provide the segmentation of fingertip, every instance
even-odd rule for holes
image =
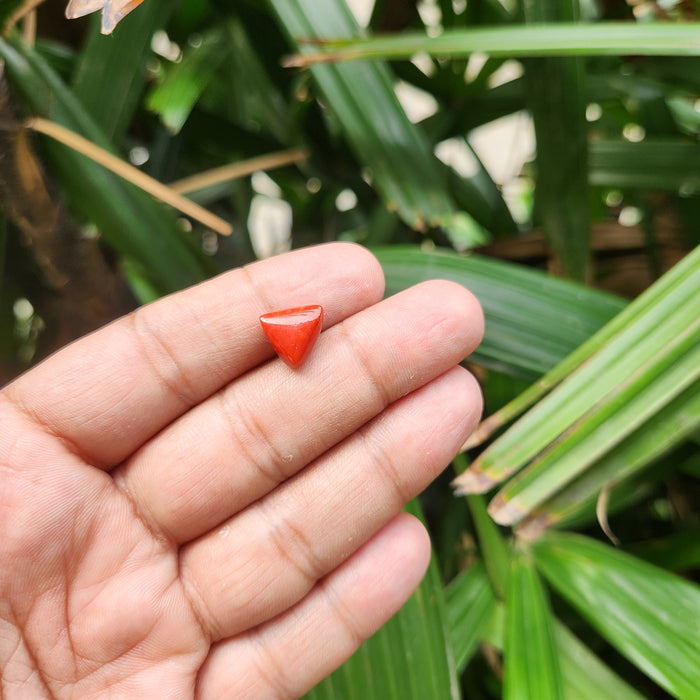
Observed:
[[[465,309],[468,315],[470,326],[472,330],[472,335],[474,339],[475,348],[482,342],[485,330],[485,320],[483,308],[477,297],[468,289],[462,287],[466,295]]]
[[[350,242],[334,242],[319,246],[319,250],[330,251],[336,259],[342,261],[343,267],[349,278],[355,280],[356,290],[361,296],[376,303],[383,298],[385,290],[385,279],[383,269],[376,256],[363,246]]]
[[[425,574],[430,563],[432,548],[430,536],[426,527],[416,516],[406,512],[402,512],[389,525],[399,529],[400,537],[397,543],[399,555],[405,555],[413,568],[416,578],[412,591],[419,585]],[[405,552],[401,550],[405,548]]]
[[[480,303],[473,293],[460,284],[449,280],[431,279],[420,283],[396,296],[408,295],[411,299],[411,304],[416,313],[420,312],[429,318],[432,325],[430,332],[434,340],[440,338],[444,347],[450,349],[451,354],[458,356],[457,362],[463,360],[477,348],[483,339],[484,329],[484,315]]]
[[[317,584],[298,604],[266,623],[214,646],[198,677],[196,695],[200,699],[225,697],[248,698],[277,697],[300,697],[352,655],[363,641],[372,635],[398,611],[420,583],[430,562],[430,540],[424,525],[412,515],[403,512],[385,526],[338,568]]]
[[[463,367],[459,366],[452,369],[449,373],[454,382],[459,382],[459,388],[453,390],[451,398],[456,401],[462,401],[458,415],[464,416],[462,421],[454,420],[455,428],[463,436],[462,444],[478,425],[482,418],[484,405],[483,393],[480,383],[472,373]]]
[[[384,297],[385,283],[383,270],[377,258],[366,248],[356,243],[336,241],[294,250],[266,260],[253,263],[246,268],[254,278],[261,297],[268,299],[268,305],[272,304],[270,290],[280,286],[280,280],[284,280],[286,307],[291,307],[317,303],[324,306],[324,328],[329,327],[362,310],[379,302]]]
[[[421,521],[410,513],[402,512],[381,529],[355,556],[357,562],[362,561],[365,566],[353,570],[354,584],[351,588],[356,597],[355,609],[376,610],[383,622],[396,614],[420,584],[430,563],[431,553],[431,543],[429,534]],[[370,614],[364,620],[368,627],[363,630],[365,636],[370,636],[378,627],[376,618]],[[355,596],[349,593],[348,600]]]
[[[484,330],[484,315],[480,302],[472,292],[461,284],[450,280],[436,279],[423,282],[422,285],[429,289],[431,294],[440,299],[445,310],[459,319],[463,329],[468,330],[468,341],[472,348],[476,348],[483,338]]]

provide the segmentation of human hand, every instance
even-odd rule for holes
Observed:
[[[475,379],[457,364],[480,342],[484,321],[474,297],[452,282],[428,282],[383,301],[382,269],[367,251],[344,243],[291,252],[229,273],[145,307],[64,349],[0,392],[0,695],[4,698],[291,698],[300,696],[339,665],[401,606],[421,579],[429,560],[429,539],[422,525],[400,509],[445,468],[479,418],[482,400]],[[312,303],[325,306],[324,330],[306,362],[294,371],[275,357],[257,321],[263,312]]]

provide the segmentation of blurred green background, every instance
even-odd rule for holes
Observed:
[[[143,303],[229,269],[285,250],[332,240],[353,240],[374,250],[386,271],[388,294],[430,277],[451,278],[473,290],[487,315],[485,342],[466,362],[483,384],[488,420],[447,472],[410,508],[426,520],[434,541],[434,559],[426,580],[403,610],[338,671],[309,694],[314,698],[597,698],[700,698],[700,487],[700,141],[700,4],[695,0],[354,0],[146,0],[105,37],[97,15],[69,22],[59,1],[1,0],[0,99],[0,381],[4,383],[58,347]],[[219,236],[76,151],[25,126],[31,116],[60,124],[165,184],[230,166],[229,177],[183,187],[192,199],[234,227],[232,236]]]

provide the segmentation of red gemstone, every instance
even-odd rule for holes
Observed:
[[[268,339],[278,355],[291,367],[297,367],[306,359],[321,331],[323,316],[323,308],[319,305],[312,305],[271,312],[260,316],[260,322]]]

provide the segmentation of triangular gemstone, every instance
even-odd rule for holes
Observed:
[[[319,305],[311,305],[272,312],[260,316],[260,322],[267,337],[279,357],[292,367],[297,367],[305,360],[316,341],[321,331],[323,318],[323,308]]]

